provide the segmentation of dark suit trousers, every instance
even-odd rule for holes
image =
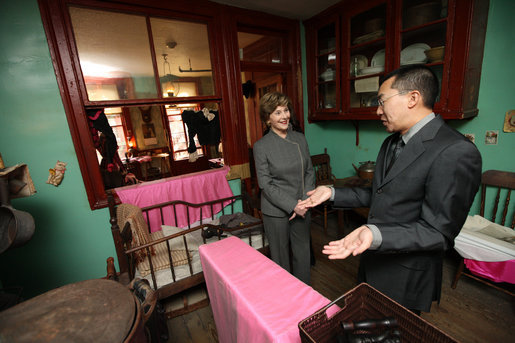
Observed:
[[[311,215],[308,211],[305,218],[297,217],[290,221],[288,217],[274,217],[263,215],[264,229],[270,246],[271,259],[283,268],[308,285],[310,285],[310,231]],[[291,268],[290,265],[290,243],[292,254]]]

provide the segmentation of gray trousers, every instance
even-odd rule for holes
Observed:
[[[262,214],[265,233],[267,237],[270,249],[271,259],[283,268],[308,285],[310,285],[310,270],[311,266],[310,259],[310,235],[311,213],[307,212],[305,218],[297,217],[290,221],[288,217],[273,217]],[[290,268],[290,243],[292,254],[292,262]]]

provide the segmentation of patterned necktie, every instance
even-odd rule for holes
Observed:
[[[405,145],[401,135],[399,135],[395,144],[393,144],[392,143],[393,149],[390,150],[390,159],[386,172],[387,174],[389,171],[392,167],[395,161],[398,157],[400,153]]]

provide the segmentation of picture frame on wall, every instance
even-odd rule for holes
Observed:
[[[145,145],[155,145],[157,144],[157,140],[155,128],[153,123],[142,123],[142,129],[144,140]]]

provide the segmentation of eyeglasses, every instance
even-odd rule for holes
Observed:
[[[379,96],[377,99],[378,104],[380,107],[384,107],[384,103],[391,98],[397,95],[403,95],[410,92],[411,91],[402,91],[388,97],[384,99],[381,99]]]

